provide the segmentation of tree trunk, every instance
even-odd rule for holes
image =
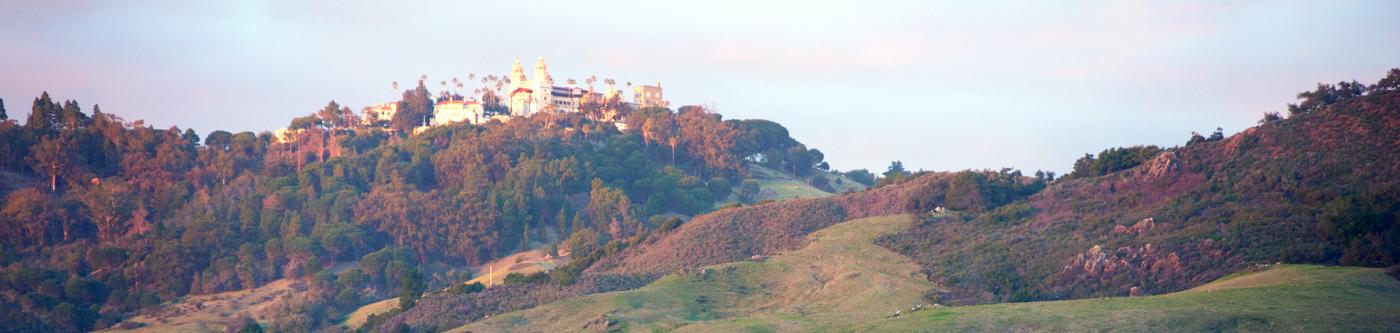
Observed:
[[[51,164],[51,192],[56,192],[57,166],[58,168],[57,164]]]

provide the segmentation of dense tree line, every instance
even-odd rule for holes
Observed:
[[[1122,148],[1109,148],[1096,155],[1088,154],[1074,162],[1073,170],[1067,177],[1074,178],[1082,178],[1095,177],[1130,168],[1138,165],[1152,158],[1162,151],[1158,146],[1137,146]]]
[[[312,279],[312,286],[337,286],[311,298],[277,327],[314,327],[333,320],[361,302],[391,295],[410,268],[432,280],[437,268],[475,264],[516,251],[574,240],[570,245],[584,252],[650,232],[667,220],[650,218],[662,214],[691,215],[706,212],[746,177],[744,163],[762,163],[803,175],[823,165],[821,153],[793,141],[779,125],[759,120],[729,120],[702,108],[622,110],[633,132],[578,114],[559,114],[478,126],[463,124],[437,127],[418,135],[408,135],[432,109],[432,96],[421,86],[405,91],[399,114],[385,128],[361,122],[349,109],[333,101],[309,115],[293,119],[282,138],[269,133],[213,131],[202,139],[191,129],[156,129],[140,121],[128,122],[95,106],[89,116],[76,101],[55,101],[46,93],[35,99],[26,123],[0,120],[0,176],[24,181],[0,186],[1,264],[0,322],[15,323],[0,331],[80,331],[110,326],[123,318],[187,294],[251,288],[281,277]],[[396,249],[394,274],[381,267],[359,267],[356,273],[329,274],[326,269],[336,262],[366,260],[390,247]],[[334,290],[357,290],[355,296]]]

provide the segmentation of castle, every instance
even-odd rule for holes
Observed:
[[[532,76],[527,77],[520,59],[516,60],[509,75],[504,78],[506,83],[501,102],[507,111],[489,111],[483,102],[487,94],[494,94],[489,87],[482,87],[483,100],[463,98],[459,95],[444,93],[436,99],[431,118],[423,120],[423,124],[414,130],[415,134],[433,126],[462,122],[480,125],[493,120],[507,122],[516,117],[528,117],[543,113],[578,113],[587,105],[612,105],[602,108],[599,120],[610,121],[623,130],[626,126],[618,118],[617,109],[624,106],[632,108],[669,107],[669,103],[663,99],[661,83],[653,85],[638,85],[633,88],[633,100],[629,102],[622,101],[622,92],[616,89],[614,80],[605,79],[606,88],[602,93],[592,90],[593,78],[587,81],[588,88],[576,87],[571,79],[566,86],[558,86],[549,72],[544,58],[540,57],[536,62]],[[399,101],[393,101],[373,105],[364,109],[362,115],[363,124],[383,129],[399,110]],[[280,141],[287,134],[292,132],[285,128],[275,131]],[[498,85],[497,90],[503,87]]]
[[[549,73],[544,58],[540,56],[535,65],[533,78],[526,77],[522,64],[518,59],[513,66],[509,79],[508,106],[512,116],[521,117],[528,117],[541,112],[554,112],[567,113],[578,112],[581,106],[590,101],[601,102],[616,100],[620,101],[621,95],[611,80],[606,80],[606,90],[601,93],[593,91],[591,86],[587,89],[571,85],[565,86],[556,86],[553,78]],[[633,107],[668,107],[669,103],[663,99],[661,86],[659,82],[655,85],[640,85],[634,88],[634,102],[628,104]]]
[[[526,76],[522,63],[517,59],[506,79],[507,84],[502,101],[509,113],[504,114],[488,114],[483,103],[475,99],[465,100],[450,97],[440,98],[434,106],[433,118],[425,126],[441,125],[458,122],[467,122],[478,125],[491,120],[507,121],[515,117],[527,117],[546,112],[569,113],[579,112],[584,105],[591,103],[603,103],[614,101],[633,108],[660,107],[669,107],[669,102],[664,100],[660,83],[653,85],[639,85],[634,87],[633,102],[623,102],[621,93],[609,79],[606,83],[606,90],[600,93],[590,88],[575,87],[572,82],[565,86],[559,86],[549,72],[544,58],[540,57],[536,62],[532,76]],[[365,111],[365,122],[370,123],[377,121],[389,121],[398,110],[397,101],[373,105]],[[607,110],[602,117],[608,120],[615,120],[615,110]]]

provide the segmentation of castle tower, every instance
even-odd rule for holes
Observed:
[[[532,108],[536,105],[534,96],[534,91],[525,76],[521,62],[517,59],[513,66],[509,79],[509,89],[506,96],[509,101],[509,108],[512,115],[525,117],[530,115],[533,111]]]
[[[519,59],[516,60],[512,68],[512,71],[509,78],[510,82],[510,91],[513,91],[517,88],[524,86],[526,79],[523,71],[523,67]]]
[[[552,96],[553,82],[552,78],[549,74],[544,57],[539,57],[536,64],[531,88],[535,91],[533,104],[534,108],[531,113],[542,111],[553,104]]]

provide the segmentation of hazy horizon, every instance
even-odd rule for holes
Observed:
[[[33,98],[46,90],[57,100],[77,99],[89,113],[94,103],[129,120],[143,119],[157,127],[262,131],[277,128],[334,100],[353,109],[398,98],[389,82],[409,88],[420,74],[427,74],[430,90],[437,91],[437,82],[474,73],[504,75],[518,57],[529,68],[537,57],[546,57],[556,82],[598,75],[636,84],[661,82],[673,107],[706,103],[728,118],[765,118],[784,124],[799,141],[823,151],[834,168],[883,170],[890,160],[902,160],[907,168],[938,170],[1009,167],[1067,172],[1077,157],[1111,147],[1141,144],[1180,145],[1192,131],[1207,133],[1222,126],[1228,134],[1253,125],[1263,112],[1281,111],[1297,92],[1310,89],[1318,82],[1375,81],[1400,58],[1400,1],[1185,3],[1105,2],[990,4],[899,2],[864,2],[843,4],[710,2],[681,5],[646,2],[613,3],[608,6],[575,6],[568,2],[399,4],[370,2],[290,4],[276,2],[218,3],[75,2],[3,3],[0,9],[0,94],[11,118],[23,119]]]

